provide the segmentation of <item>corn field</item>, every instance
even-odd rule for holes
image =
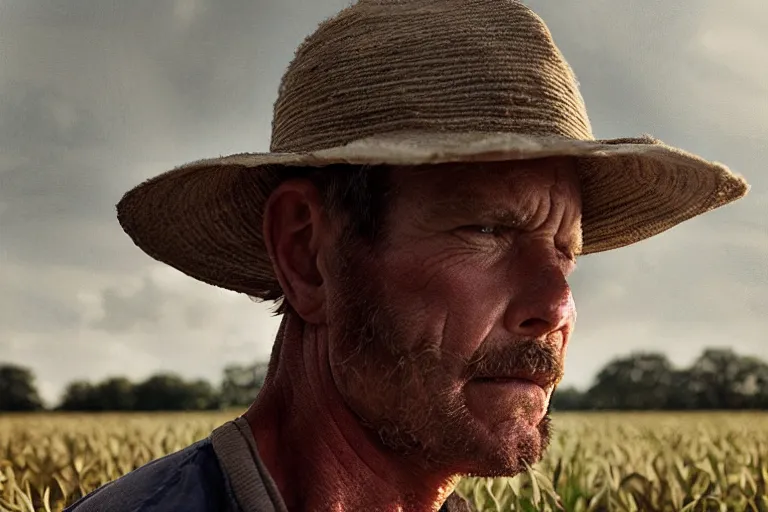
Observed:
[[[559,413],[554,416],[555,432],[551,446],[544,460],[515,479],[464,479],[456,490],[480,511],[518,510],[523,511],[768,511],[768,413]],[[74,414],[0,415],[0,511],[58,511],[90,491],[154,459],[180,449],[208,435],[216,426],[236,416],[240,411],[208,413],[116,414]]]

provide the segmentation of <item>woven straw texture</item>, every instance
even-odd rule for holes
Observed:
[[[583,191],[583,254],[596,253],[632,244],[669,229],[686,220],[745,196],[750,186],[725,166],[707,161],[649,137],[595,141],[575,76],[543,21],[529,9],[515,0],[362,0],[323,23],[301,44],[283,77],[274,109],[270,153],[240,154],[189,163],[151,179],[129,191],[117,205],[119,223],[136,244],[150,256],[204,282],[260,298],[273,298],[278,285],[262,237],[262,207],[280,179],[280,169],[286,166],[325,166],[337,163],[411,165],[451,162],[484,162],[570,155],[576,158]]]

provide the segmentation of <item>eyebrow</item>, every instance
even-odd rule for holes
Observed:
[[[432,202],[427,206],[427,219],[432,220],[477,221],[490,222],[515,228],[523,228],[530,220],[530,215],[525,215],[507,206],[495,205],[479,199],[475,196],[467,194],[460,196],[454,196]]]

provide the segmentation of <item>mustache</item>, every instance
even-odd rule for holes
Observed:
[[[557,385],[562,380],[564,373],[563,359],[557,343],[551,337],[545,340],[524,339],[506,342],[493,349],[479,349],[466,366],[465,378],[469,380],[476,378],[506,376],[523,376],[539,382],[545,382],[551,385]]]

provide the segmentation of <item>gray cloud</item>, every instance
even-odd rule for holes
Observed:
[[[160,368],[215,379],[224,363],[267,356],[277,323],[265,307],[190,279],[147,258],[119,229],[113,208],[124,192],[144,179],[191,160],[228,153],[268,150],[271,114],[280,77],[298,45],[320,22],[350,2],[340,0],[259,2],[199,0],[53,3],[31,0],[6,4],[0,22],[0,348],[1,357],[35,367],[48,399],[70,379],[122,374],[138,378]],[[768,171],[768,67],[756,65],[768,55],[768,6],[761,0],[699,1],[693,10],[689,1],[590,0],[581,2],[526,1],[546,21],[579,78],[596,136],[606,138],[651,133],[667,142],[718,161],[747,176],[754,189],[745,200],[686,223],[638,245],[584,258],[572,281],[581,315],[569,356],[567,383],[585,384],[608,358],[640,348],[662,350],[682,365],[706,346],[728,344],[743,352],[768,357]]]
[[[123,332],[137,326],[155,327],[161,317],[161,305],[171,298],[168,293],[164,293],[150,279],[146,278],[141,289],[127,296],[117,288],[108,288],[102,291],[101,299],[104,311],[103,317],[93,323],[93,328],[102,329],[108,332]]]
[[[81,312],[75,305],[60,301],[47,295],[44,291],[26,289],[18,283],[14,283],[9,279],[2,279],[4,293],[13,298],[13,304],[0,310],[0,323],[3,327],[3,331],[17,331],[26,332],[48,337],[56,336],[61,331],[75,328],[81,323]]]

